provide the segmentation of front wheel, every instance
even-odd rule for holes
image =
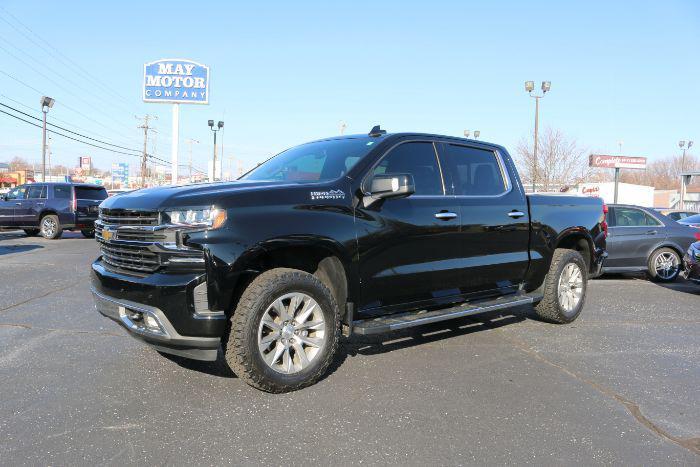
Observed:
[[[648,260],[648,275],[651,280],[658,282],[672,282],[677,278],[680,272],[681,259],[679,254],[675,250],[668,248],[659,248],[652,253]]]
[[[578,251],[566,249],[555,249],[549,271],[543,284],[544,290],[543,298],[535,307],[536,314],[541,318],[547,321],[560,324],[569,323],[575,320],[583,308],[587,286],[587,270],[585,261]]]
[[[40,226],[40,232],[43,237],[47,239],[57,239],[61,237],[63,231],[61,226],[59,222],[58,216],[54,215],[46,215],[41,219]]]
[[[242,295],[231,319],[229,330],[223,341],[226,361],[236,375],[253,387],[269,392],[278,393],[292,391],[314,384],[324,375],[333,359],[338,347],[340,330],[340,323],[338,307],[329,289],[315,276],[299,270],[280,268],[264,272],[253,281]]]

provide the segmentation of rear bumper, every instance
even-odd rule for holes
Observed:
[[[603,249],[597,249],[595,255],[594,259],[594,263],[592,264],[590,273],[589,277],[594,278],[599,276],[603,273],[603,269],[604,263],[609,254]]]
[[[134,337],[164,352],[198,360],[212,361],[216,359],[221,339],[226,327],[226,317],[224,313],[209,312],[195,311],[195,289],[202,291],[202,284],[206,287],[204,274],[199,273],[177,274],[156,273],[143,277],[139,277],[116,273],[105,269],[104,264],[100,258],[92,264],[91,285],[96,310],[121,325]],[[201,303],[201,298],[196,299]]]

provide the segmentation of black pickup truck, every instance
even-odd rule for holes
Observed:
[[[479,141],[425,134],[388,134],[376,127],[367,135],[338,137],[308,143],[281,152],[234,182],[147,189],[110,198],[102,202],[95,232],[102,254],[92,265],[92,287],[97,310],[161,352],[194,359],[215,361],[220,348],[229,367],[250,385],[271,392],[284,392],[310,385],[323,376],[338,349],[340,335],[378,333],[532,303],[539,317],[554,323],[568,323],[577,318],[583,306],[589,277],[599,274],[604,259],[606,231],[604,207],[601,199],[553,195],[526,195],[511,158],[503,147]]]

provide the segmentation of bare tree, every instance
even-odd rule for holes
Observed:
[[[518,143],[516,163],[520,174],[527,185],[531,185],[534,177],[535,184],[545,191],[560,190],[583,181],[588,181],[592,175],[597,175],[588,165],[588,157],[587,150],[579,146],[574,139],[569,139],[559,130],[548,128],[539,135],[537,161],[534,160],[532,140],[523,139]]]
[[[680,189],[680,175],[682,172],[682,156],[676,155],[653,161],[648,164],[646,170],[623,170],[621,173],[621,181],[625,183],[629,183],[652,186],[658,189]],[[686,171],[695,171],[700,170],[700,160],[692,155],[686,155],[685,168]]]
[[[15,157],[9,162],[10,170],[13,171],[24,170],[32,168],[31,164],[26,161],[25,159],[19,157]]]

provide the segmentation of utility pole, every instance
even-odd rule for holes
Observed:
[[[144,188],[146,186],[145,181],[147,169],[147,162],[148,154],[147,150],[148,136],[148,131],[152,129],[149,126],[149,119],[157,119],[157,117],[146,114],[143,118],[143,124],[137,127],[144,130],[144,138],[142,158],[141,165],[141,188]],[[135,117],[138,119],[140,117]]]
[[[551,87],[551,81],[543,81],[541,84],[542,95],[533,95],[532,93],[534,89],[534,81],[525,81],[525,90],[529,93],[530,97],[534,98],[536,103],[535,108],[534,142],[533,148],[532,187],[532,191],[536,192],[536,183],[538,164],[537,166],[538,144],[538,132],[539,110],[539,100],[544,97]]]
[[[193,160],[192,155],[193,147],[193,143],[199,144],[200,142],[197,140],[193,139],[189,139],[185,141],[189,146],[189,160],[188,164],[189,168],[189,182],[193,184],[192,169],[192,164]]]

